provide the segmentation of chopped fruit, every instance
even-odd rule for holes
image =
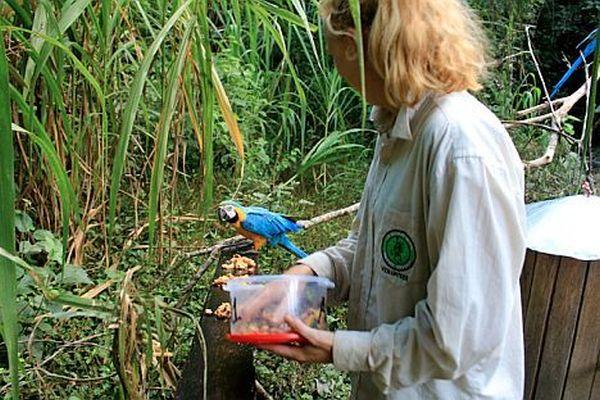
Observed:
[[[222,265],[223,270],[240,270],[247,271],[253,273],[256,271],[256,262],[250,258],[236,254],[227,262]]]
[[[230,319],[232,314],[231,305],[229,302],[225,302],[220,305],[217,309],[214,314],[217,318],[222,319]]]
[[[247,274],[239,275],[234,275],[230,273],[227,274],[219,277],[214,280],[212,284],[214,286],[222,287],[224,285],[230,280],[234,278],[244,278],[249,276]]]
[[[268,333],[284,333],[290,331],[290,327],[283,321],[279,320],[275,320],[273,314],[264,309],[261,313],[251,320],[245,321],[236,321],[234,334]],[[310,308],[305,310],[299,318],[307,325],[316,329],[326,329],[327,325],[324,311],[318,308]]]

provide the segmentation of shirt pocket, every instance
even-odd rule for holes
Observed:
[[[415,218],[411,212],[395,211],[388,211],[383,214],[378,226],[375,227],[374,256],[374,266],[378,277],[382,277],[387,281],[397,285],[406,285],[410,283],[414,283],[416,276],[414,272],[421,261],[417,228]]]

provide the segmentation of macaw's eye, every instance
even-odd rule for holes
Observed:
[[[228,212],[223,208],[219,208],[218,212],[218,216],[221,221],[223,222],[227,221],[228,217]]]

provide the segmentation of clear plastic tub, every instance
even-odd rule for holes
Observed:
[[[326,329],[326,306],[327,290],[334,287],[333,283],[327,279],[313,276],[295,275],[267,275],[232,279],[224,286],[225,290],[230,292],[231,305],[232,311],[229,340],[240,343],[249,343],[253,344],[303,342],[303,338],[291,330],[284,320],[285,315],[290,314],[300,319],[309,326],[320,329]]]

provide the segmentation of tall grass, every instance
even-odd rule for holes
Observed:
[[[10,118],[11,112],[8,84],[8,64],[3,41],[0,45],[0,222],[0,247],[12,253],[15,251],[15,225],[14,220],[15,216],[14,207],[15,202],[13,137]],[[18,387],[18,328],[16,298],[16,289],[17,283],[16,266],[8,260],[0,257],[0,314],[1,318],[0,330],[8,351],[13,396],[16,400],[19,396]]]

